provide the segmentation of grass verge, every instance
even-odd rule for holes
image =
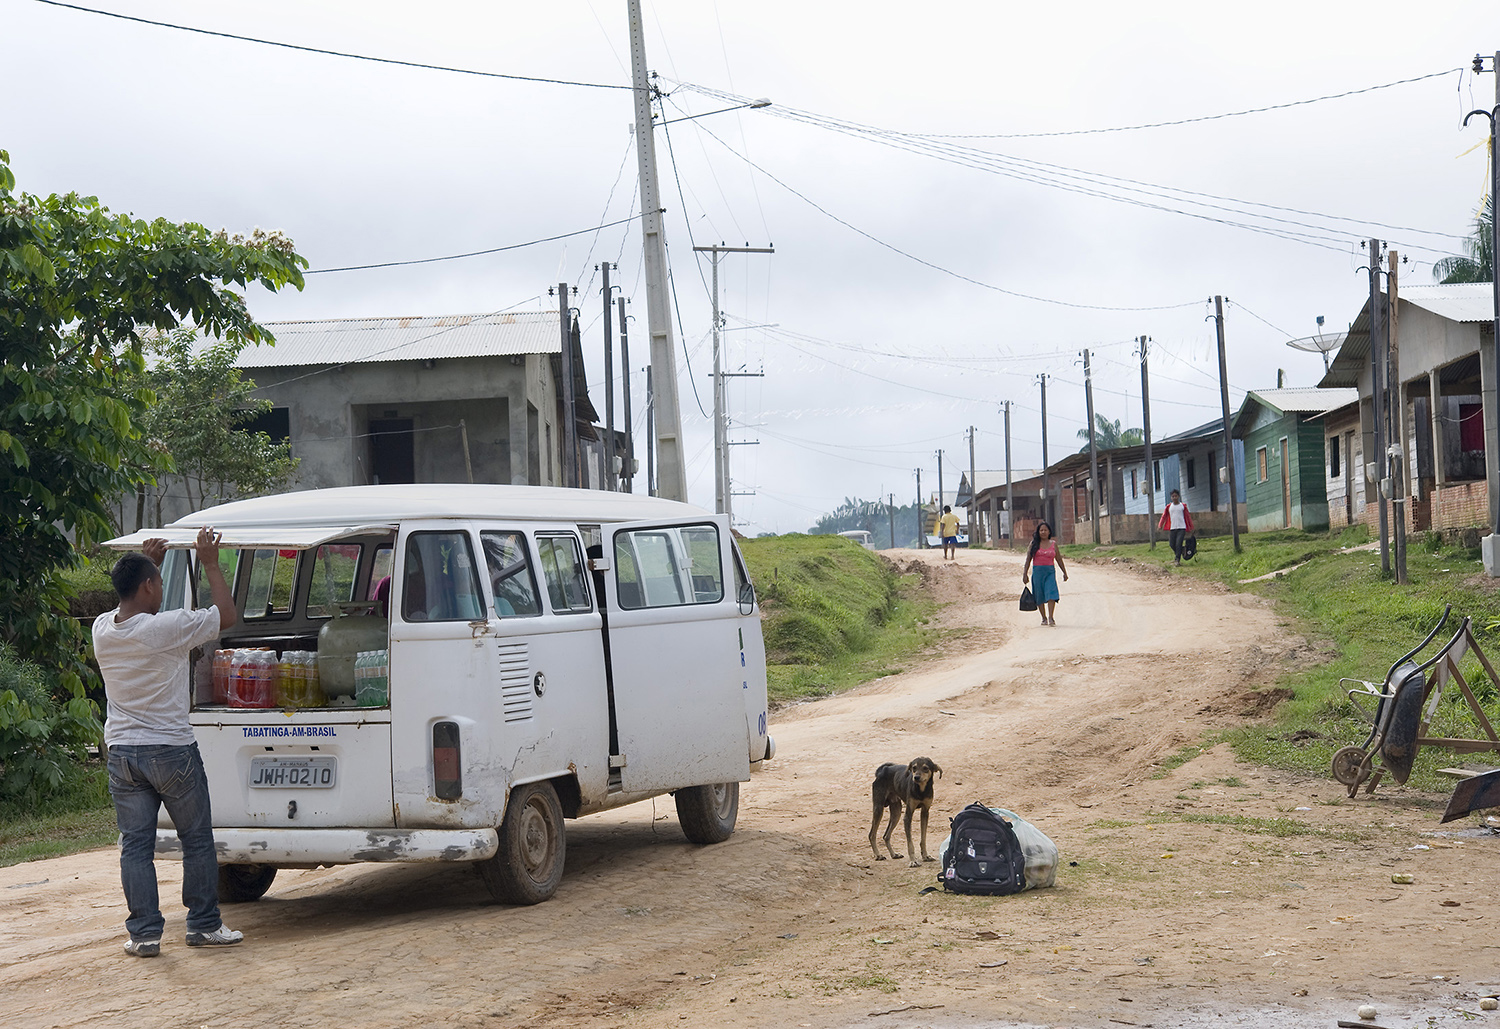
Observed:
[[[0,803],[0,867],[43,858],[55,857],[112,844],[117,838],[114,811],[108,795],[106,773],[101,762],[93,761],[79,772],[75,779],[38,808],[27,809],[13,803]]]
[[[916,576],[901,576],[880,556],[838,536],[795,534],[740,541],[759,593],[768,666],[768,692],[774,705],[832,694],[881,676],[895,673],[938,636],[929,623],[936,606],[920,594]]]

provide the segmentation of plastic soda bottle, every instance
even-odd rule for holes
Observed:
[[[227,682],[226,701],[230,707],[240,707],[247,706],[243,699],[245,693],[246,665],[249,657],[248,652],[240,649],[235,649],[232,654]]]
[[[383,649],[376,652],[376,662],[378,690],[380,707],[389,704],[389,649]]]
[[[228,703],[230,666],[234,651],[227,649],[215,650],[213,662],[212,691],[211,702],[216,705],[224,705]]]

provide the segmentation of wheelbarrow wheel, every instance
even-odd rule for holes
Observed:
[[[1361,779],[1362,767],[1371,760],[1365,750],[1358,746],[1346,746],[1335,752],[1332,761],[1332,773],[1335,780],[1347,787],[1356,785]]]

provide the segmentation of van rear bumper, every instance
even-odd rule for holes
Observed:
[[[387,828],[215,828],[214,835],[219,864],[328,865],[367,862],[457,862],[486,860],[498,852],[498,837],[495,829],[460,829],[402,830]],[[181,844],[174,830],[157,830],[156,857],[181,860]]]

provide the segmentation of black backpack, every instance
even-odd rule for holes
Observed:
[[[951,819],[951,833],[943,861],[941,880],[946,890],[959,893],[987,895],[1007,895],[1017,893],[1025,888],[1025,854],[1013,828],[1009,822],[982,804],[972,803]]]

